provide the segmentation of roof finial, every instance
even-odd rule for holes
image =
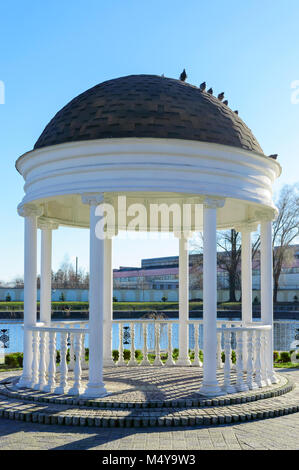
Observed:
[[[206,82],[202,82],[200,85],[200,89],[201,91],[205,91],[206,87]]]
[[[184,82],[186,80],[187,76],[185,69],[183,69],[183,71],[180,75],[180,80]]]

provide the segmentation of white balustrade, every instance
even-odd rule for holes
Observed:
[[[175,363],[172,356],[172,324],[169,322],[167,326],[168,335],[168,355],[167,360],[165,364],[167,366],[174,366],[175,364]]]
[[[123,340],[123,324],[121,323],[119,323],[119,357],[118,361],[116,365],[119,366],[121,366],[126,365],[125,360],[124,362]]]
[[[244,381],[244,373],[243,352],[243,336],[244,332],[240,328],[236,333],[236,341],[237,345],[236,352],[236,372],[237,376],[236,383],[236,389],[239,391],[245,391],[249,390],[247,385]]]
[[[57,394],[66,394],[79,395],[84,392],[82,382],[82,370],[89,367],[85,359],[85,340],[88,336],[87,322],[57,322],[46,326],[42,324],[30,328],[32,335],[32,356],[30,388]],[[242,326],[242,322],[229,322],[217,321],[217,367],[223,369],[223,392],[228,393],[250,390],[270,385],[270,372],[267,361],[268,339],[272,326],[253,323]],[[168,356],[164,366],[176,366],[172,356],[174,325],[180,323],[176,320],[160,319],[155,321],[142,319],[129,322],[130,326],[131,345],[130,350],[131,356],[129,361],[124,360],[123,338],[124,326],[128,324],[128,320],[114,320],[113,324],[117,323],[119,328],[119,356],[117,366],[136,366],[140,365],[135,356],[137,343],[143,354],[140,366],[162,366],[161,353],[167,352]],[[200,340],[199,329],[202,324],[202,320],[190,320],[189,324],[194,324],[194,357],[193,366],[201,367],[202,363],[199,358],[199,348]],[[232,368],[232,340],[236,355],[236,366]],[[57,347],[60,352],[60,366],[56,364]],[[222,362],[222,344],[224,348],[225,363]],[[137,339],[136,334],[140,329],[140,338]],[[155,360],[150,360],[154,352]],[[68,351],[70,356],[68,364],[67,359]],[[161,342],[164,348],[161,352]],[[139,330],[136,325],[141,325]]]
[[[49,356],[48,377],[48,382],[46,386],[44,387],[44,391],[49,392],[53,392],[57,385],[55,380],[56,374],[56,333],[55,331],[51,331],[50,333],[49,331]]]
[[[147,324],[145,321],[143,324],[142,322],[143,340],[143,359],[141,363],[141,366],[150,366],[150,362],[148,358],[147,338]]]
[[[138,364],[138,363],[135,357],[135,326],[133,322],[131,322],[130,325],[131,346],[130,351],[130,359],[128,363],[128,366],[137,366]]]
[[[253,348],[254,332],[253,330],[249,330],[245,333],[247,333],[247,385],[250,390],[257,389],[258,387],[254,379],[253,370],[254,359]]]
[[[39,337],[40,333],[38,331],[34,331],[33,333],[32,331],[32,367],[31,365],[32,370],[32,374],[30,384],[29,383],[30,388],[34,388],[38,382],[38,376],[39,356]]]
[[[46,331],[42,331],[40,332],[39,353],[39,369],[38,382],[35,386],[34,388],[38,390],[43,390],[46,385],[46,351],[47,333]]]
[[[33,354],[32,367],[32,377],[30,387],[37,390],[59,394],[79,395],[84,392],[82,384],[82,366],[83,362],[82,357],[85,353],[84,344],[84,337],[89,332],[87,328],[80,329],[76,327],[81,325],[77,322],[70,322],[72,326],[67,325],[67,322],[59,322],[58,327],[56,322],[49,326],[36,326],[31,328],[32,334],[32,350]],[[60,365],[56,367],[57,349],[58,345],[60,352]],[[70,360],[69,364],[67,363],[68,343],[69,338],[69,346]],[[58,333],[60,337],[59,343],[56,347],[57,337]],[[71,368],[73,371],[73,376],[68,375]]]
[[[155,359],[153,365],[156,366],[163,366],[160,355],[160,337],[161,329],[161,325],[159,322],[154,324],[155,338]]]
[[[81,365],[82,343],[82,336],[81,334],[77,334],[73,336],[75,336],[74,347],[75,358],[74,375],[74,382],[73,387],[71,387],[68,391],[68,393],[74,395],[78,395],[83,393],[83,388],[81,384]]]
[[[223,333],[219,332],[217,334],[217,368],[220,369],[223,367],[222,357],[222,353],[221,342],[222,334]]]
[[[224,372],[224,383],[223,388],[226,393],[234,393],[234,391],[245,391],[263,387],[270,384],[270,379],[266,364],[267,338],[268,332],[272,327],[269,325],[264,325],[252,324],[245,327],[225,328],[221,329],[224,336],[224,351],[225,355]],[[236,363],[235,374],[231,366],[231,345],[233,332],[236,336]],[[244,350],[246,351],[246,365],[243,360]],[[246,334],[246,341],[244,337]]]
[[[223,390],[228,394],[235,393],[236,389],[235,388],[232,384],[231,367],[231,329],[229,328],[225,328],[223,332],[224,338],[224,351],[225,359],[223,371],[224,375],[224,379]]]

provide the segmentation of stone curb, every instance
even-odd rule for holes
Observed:
[[[271,418],[297,412],[299,411],[299,400],[298,393],[296,389],[280,398],[261,399],[258,403],[241,403],[230,407],[224,406],[186,409],[178,408],[157,408],[153,410],[132,409],[129,415],[118,416],[119,413],[128,413],[129,410],[117,411],[82,408],[68,408],[59,405],[47,407],[39,403],[18,402],[9,398],[0,400],[0,416],[5,418],[29,422],[51,425],[51,424],[73,426],[117,427],[136,428],[143,427],[170,426],[174,427],[183,426],[205,426],[224,425],[234,423]]]
[[[78,406],[83,406],[95,408],[122,408],[120,409],[135,408],[149,409],[156,408],[180,408],[203,407],[228,406],[243,403],[272,398],[288,393],[294,389],[294,382],[280,374],[281,379],[286,381],[283,385],[274,386],[270,390],[268,388],[220,397],[191,399],[186,400],[182,399],[166,401],[132,402],[123,402],[83,399],[79,397],[69,396],[60,397],[56,395],[49,394],[46,397],[44,393],[32,391],[29,389],[9,389],[0,384],[0,394],[11,398],[29,401],[44,403]]]

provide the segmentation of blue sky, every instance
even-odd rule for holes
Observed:
[[[177,78],[185,67],[189,82],[196,85],[205,80],[217,93],[224,91],[231,107],[238,110],[259,141],[266,154],[278,153],[283,172],[276,189],[287,183],[296,183],[299,179],[299,104],[291,104],[292,82],[299,79],[299,37],[298,30],[299,0],[225,0],[214,1],[190,0],[183,1],[171,0],[112,0],[108,1],[94,0],[65,0],[46,2],[28,0],[1,2],[0,52],[0,80],[5,83],[5,104],[0,106],[1,218],[0,243],[1,249],[0,280],[8,280],[23,273],[23,220],[16,214],[16,207],[23,195],[23,181],[13,166],[18,156],[31,149],[44,127],[57,111],[76,95],[102,81],[120,76],[137,73],[157,74]],[[141,257],[175,255],[178,250],[177,241],[137,241],[115,240],[114,265],[139,265]],[[62,228],[54,233],[53,266],[56,270],[66,254],[71,259],[78,255],[81,267],[88,268],[88,231],[74,230]]]

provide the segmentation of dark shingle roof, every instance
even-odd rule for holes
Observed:
[[[250,130],[244,123],[237,114],[215,97],[189,84],[178,80],[151,75],[132,75],[107,81],[95,86],[76,97],[57,113],[44,130],[34,146],[35,149],[47,146],[69,142],[107,138],[138,137],[170,138],[200,141],[228,145],[263,153],[262,149]]]

